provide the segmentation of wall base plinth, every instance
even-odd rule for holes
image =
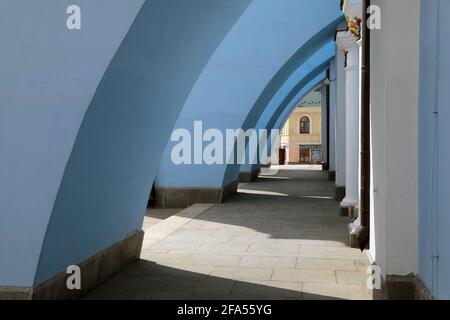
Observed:
[[[347,206],[342,204],[340,206],[340,216],[343,217],[354,218],[355,214],[355,207],[351,206]]]
[[[416,300],[434,300],[434,299],[431,293],[425,286],[421,279],[417,277],[416,281],[415,296]]]
[[[218,188],[200,188],[196,187],[176,188],[163,188],[155,187],[155,206],[158,208],[185,208],[197,203],[221,203],[231,196],[237,193],[238,182],[237,180],[224,187]]]
[[[43,283],[35,287],[0,287],[0,300],[73,300],[85,295],[116,274],[124,268],[139,259],[144,235],[144,231],[136,231],[121,241],[76,265],[80,267],[81,273],[81,290],[69,290],[66,283],[67,279],[70,275],[64,271]]]
[[[356,207],[358,203],[358,201],[357,201],[347,195],[346,196],[341,202],[340,205],[340,212],[341,216],[345,217],[354,218],[356,217]]]
[[[348,217],[349,213],[349,208],[347,207],[340,207],[340,216],[343,217]]]
[[[330,182],[335,182],[336,180],[336,172],[334,171],[329,171],[328,174],[328,178]]]
[[[424,285],[420,278],[413,274],[405,276],[399,276],[391,275],[387,276],[382,285],[381,289],[377,289],[373,290],[373,296],[375,300],[433,300],[432,296],[428,290]]]
[[[256,181],[258,179],[259,173],[259,169],[251,172],[239,172],[239,182],[243,183],[247,183]]]
[[[357,240],[356,234],[353,229],[353,225],[351,222],[348,226],[349,232],[349,245],[351,248],[355,248],[359,249],[358,238]]]
[[[346,193],[345,186],[336,186],[335,189],[335,197],[336,201],[341,202],[345,197]]]

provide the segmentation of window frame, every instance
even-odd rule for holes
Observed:
[[[310,116],[306,114],[304,114],[300,116],[298,122],[298,131],[300,135],[303,135],[312,134],[312,120]],[[304,118],[308,119],[308,125],[309,123],[308,132],[302,132],[302,123]]]

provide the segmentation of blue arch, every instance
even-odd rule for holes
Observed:
[[[315,68],[303,79],[298,83],[295,87],[286,97],[283,101],[279,108],[274,112],[267,125],[268,128],[275,128],[277,124],[280,125],[282,124],[278,121],[291,112],[295,105],[298,101],[297,97],[302,88],[312,81],[319,75],[321,74],[329,68],[330,59],[327,60]],[[285,121],[288,118],[284,118]]]
[[[326,68],[326,64],[335,56],[335,45],[333,41],[331,41],[320,50],[295,71],[273,97],[259,118],[255,127],[257,129],[267,129],[280,128],[275,124],[274,124],[277,118],[283,117],[283,110],[290,107],[289,101],[292,97],[292,95],[304,91],[305,84],[313,78],[322,68]],[[256,166],[247,164],[243,164],[238,171],[242,172],[248,172],[251,170],[255,170]]]
[[[274,123],[273,127],[279,129],[280,129],[287,120],[295,108],[301,101],[301,100],[320,85],[326,78],[326,72],[324,71],[319,74],[313,79],[304,87],[302,89],[291,101],[286,107],[283,111],[279,117]]]
[[[8,286],[28,286],[32,285],[47,227],[65,168],[84,115],[107,68],[142,6],[145,0],[99,0],[95,1],[83,0],[77,1],[83,8],[83,21],[89,21],[81,31],[68,31],[64,25],[64,14],[69,1],[35,0],[27,3],[20,1],[1,1],[0,8],[2,51],[1,59],[0,96],[9,103],[2,105],[1,127],[7,134],[0,135],[1,162],[0,201],[0,284]],[[115,20],[113,24],[101,17]],[[13,243],[15,250],[10,250]]]
[[[332,39],[337,24],[342,21],[342,14],[336,1],[286,0],[280,8],[278,2],[264,0],[253,3],[220,46],[204,71],[188,99],[177,122],[176,128],[184,128],[192,130],[194,120],[202,120],[205,128],[216,128],[220,130],[243,128],[255,125],[261,113],[273,96],[294,71]],[[210,187],[225,187],[237,179],[239,167],[224,165],[174,165],[171,160],[171,151],[176,142],[170,142],[165,150],[156,182],[157,188]],[[264,12],[264,20],[258,12]],[[196,176],[195,180],[190,178]]]
[[[64,269],[67,265],[79,262],[123,239],[136,230],[140,231],[150,188],[158,167],[162,152],[182,106],[202,70],[218,45],[251,1],[247,0],[219,1],[195,0],[186,1],[170,0],[155,0],[145,2],[103,78],[85,116],[76,140],[62,180],[47,229],[34,282],[35,285],[43,282]]]
[[[299,82],[298,86],[295,87],[291,93],[296,93],[287,96],[277,112],[274,112],[266,118],[262,116],[256,127],[257,128],[261,128],[269,130],[274,129],[281,129],[281,127],[287,119],[295,107],[301,100],[321,83],[326,79],[326,67],[325,63],[322,67],[316,70],[304,81],[303,80]],[[258,165],[252,164],[245,164],[240,167],[239,172],[252,172],[258,169]],[[288,100],[290,96],[292,100]],[[284,102],[289,101],[288,104]]]

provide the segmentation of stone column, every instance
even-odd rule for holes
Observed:
[[[358,205],[359,194],[358,185],[359,159],[359,68],[359,46],[353,35],[347,31],[342,31],[337,33],[336,39],[338,47],[346,52],[346,65],[345,69],[346,73],[346,194],[341,203],[341,212],[345,215],[352,214]]]

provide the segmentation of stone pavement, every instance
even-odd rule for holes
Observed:
[[[179,210],[181,209],[158,209],[150,208],[152,209],[147,209],[143,225],[143,230],[146,230],[176,214],[181,211]]]
[[[368,262],[366,253],[348,247],[348,219],[339,217],[338,203],[333,199],[333,184],[328,182],[326,172],[307,170],[300,170],[281,170],[277,176],[262,176],[257,182],[240,185],[239,193],[224,204],[210,205],[195,205],[178,213],[157,224],[148,224],[141,259],[92,292],[85,299],[226,299],[230,300],[251,299],[370,299],[371,295],[366,287]]]

